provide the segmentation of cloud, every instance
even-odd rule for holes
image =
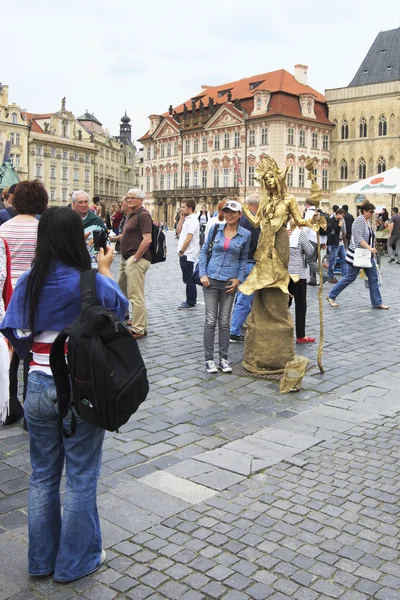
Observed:
[[[10,86],[10,100],[33,112],[58,111],[63,95],[67,96],[67,108],[78,116],[87,109],[93,112],[112,133],[117,134],[120,118],[126,109],[130,117],[135,139],[144,134],[148,127],[148,115],[166,112],[170,103],[175,106],[199,93],[202,84],[216,85],[252,75],[282,68],[292,72],[297,62],[309,65],[309,84],[323,93],[326,88],[347,86],[379,31],[393,28],[393,23],[400,23],[398,1],[386,0],[378,12],[374,0],[356,1],[338,0],[331,6],[312,0],[305,5],[293,0],[277,3],[270,0],[253,0],[250,4],[240,0],[204,0],[200,3],[189,3],[182,0],[155,0],[151,3],[115,0],[111,3],[99,0],[70,0],[66,8],[50,0],[16,0],[13,4],[13,19],[18,25],[17,29],[8,26],[2,32],[3,55],[1,80]]]

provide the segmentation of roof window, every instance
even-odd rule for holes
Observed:
[[[256,88],[262,83],[263,83],[263,81],[260,81],[256,82],[252,82],[249,84],[249,88],[250,90],[254,90]]]
[[[218,98],[220,98],[227,94],[230,90],[231,89],[226,89],[224,90],[218,91]]]
[[[392,66],[387,66],[386,68],[387,70],[391,70],[392,68]]]

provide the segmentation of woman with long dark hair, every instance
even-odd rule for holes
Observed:
[[[80,314],[80,273],[91,268],[90,258],[86,248],[82,220],[76,212],[66,207],[52,207],[44,212],[39,222],[36,252],[33,267],[19,278],[4,319],[0,324],[0,332],[9,339],[21,357],[32,351],[33,358],[30,364],[25,410],[30,438],[30,454],[32,467],[28,503],[29,546],[28,555],[28,571],[31,576],[44,576],[53,574],[56,581],[69,582],[95,571],[105,560],[96,501],[96,489],[100,471],[104,431],[81,419],[76,415],[78,423],[76,435],[70,438],[60,437],[55,386],[49,362],[51,346],[58,333]],[[111,279],[110,266],[114,255],[108,247],[106,254],[101,248],[98,257],[99,273],[96,277],[96,290],[98,303],[113,311],[122,320],[128,304],[117,284]],[[62,517],[60,501],[60,485],[64,462],[66,466],[66,486]],[[64,425],[70,431],[71,411],[64,420]]]

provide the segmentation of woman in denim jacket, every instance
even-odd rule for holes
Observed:
[[[227,198],[223,211],[225,216],[226,224],[216,225],[210,230],[209,235],[202,248],[199,260],[199,273],[204,292],[205,308],[204,345],[205,351],[206,369],[208,373],[217,373],[218,369],[214,362],[214,349],[215,329],[218,320],[219,330],[219,367],[224,373],[233,372],[227,360],[230,334],[230,319],[236,288],[244,280],[250,241],[250,232],[238,224],[243,210],[239,202]],[[211,258],[207,264],[208,249],[213,237],[214,227],[218,228],[212,247]]]

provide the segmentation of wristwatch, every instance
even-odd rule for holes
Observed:
[[[182,250],[178,252],[179,257],[180,256],[183,256],[184,254],[184,253]]]

